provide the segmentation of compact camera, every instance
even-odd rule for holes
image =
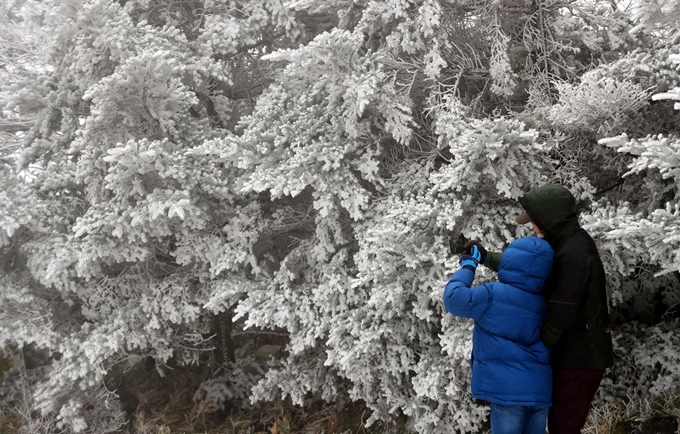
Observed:
[[[448,238],[449,242],[449,250],[451,255],[458,254],[463,254],[465,250],[464,245],[468,240],[462,233],[456,234],[451,233]]]

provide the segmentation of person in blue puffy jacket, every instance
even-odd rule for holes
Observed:
[[[491,402],[491,426],[493,434],[544,434],[552,395],[552,376],[549,351],[540,340],[540,330],[547,307],[541,292],[552,267],[553,251],[549,243],[538,237],[527,237],[513,241],[504,252],[498,270],[498,281],[471,287],[481,255],[476,246],[472,246],[470,254],[460,258],[461,269],[452,275],[444,290],[444,304],[448,312],[455,316],[474,319],[472,359],[472,397]]]

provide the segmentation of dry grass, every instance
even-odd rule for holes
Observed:
[[[350,405],[341,410],[334,406],[321,404],[317,404],[308,409],[304,409],[283,403],[273,404],[262,408],[239,412],[226,417],[216,410],[208,407],[203,403],[196,403],[190,412],[185,415],[184,420],[180,422],[177,417],[169,418],[163,415],[157,415],[151,419],[145,419],[140,413],[127,432],[137,434],[170,434],[174,433],[197,434],[315,434],[391,434],[407,432],[399,422],[391,424],[377,424],[370,428],[364,428],[365,408],[357,404]]]
[[[650,399],[649,396],[637,396],[630,399],[626,402],[608,403],[603,403],[591,409],[585,426],[581,433],[586,434],[613,434],[617,432],[617,425],[623,422],[631,420],[646,420],[657,417],[665,417],[669,416],[673,417],[680,418],[680,395],[676,394],[670,394],[660,398]]]
[[[22,417],[16,412],[11,411],[7,409],[0,408],[0,434],[14,434],[18,433],[20,428],[24,425]]]

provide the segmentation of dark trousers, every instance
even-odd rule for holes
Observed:
[[[553,404],[550,410],[548,420],[548,429],[550,434],[580,434],[581,429],[584,425],[595,394],[604,375],[605,369],[558,369],[553,369]]]

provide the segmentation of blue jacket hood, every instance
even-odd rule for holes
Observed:
[[[533,293],[538,294],[542,292],[544,284],[551,270],[553,259],[553,250],[548,242],[538,237],[525,237],[513,241],[504,252],[501,258],[498,271],[498,278],[500,282],[511,285],[522,290]]]

